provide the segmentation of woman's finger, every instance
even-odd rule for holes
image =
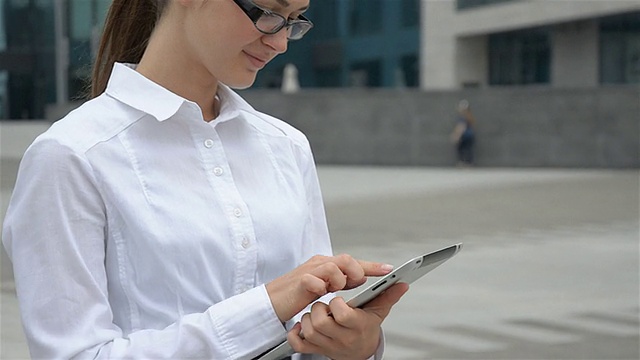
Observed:
[[[315,325],[312,318],[311,314],[307,312],[302,318],[300,322],[302,329],[302,335],[304,338],[304,342],[308,343],[323,349],[330,349],[332,346],[332,339],[321,332]]]
[[[301,323],[296,323],[292,329],[288,332],[287,336],[287,340],[292,349],[297,353],[305,353],[309,354],[314,353],[319,353],[321,349],[312,344],[305,342],[304,338],[302,334],[302,327]]]
[[[381,276],[385,275],[389,273],[393,270],[394,266],[393,265],[377,262],[373,262],[362,260],[357,260],[359,264],[362,268],[365,276]]]

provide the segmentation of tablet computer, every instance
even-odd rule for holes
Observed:
[[[418,256],[407,261],[402,265],[396,268],[390,273],[380,278],[366,287],[348,300],[347,304],[354,308],[363,306],[393,285],[398,282],[412,283],[440,265],[452,257],[460,251],[462,247],[462,243],[458,243],[439,250]],[[261,360],[279,360],[287,356],[291,356],[294,352],[289,343],[285,340],[277,346],[257,358]]]

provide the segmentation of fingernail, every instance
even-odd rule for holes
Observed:
[[[394,266],[389,264],[383,264],[381,267],[382,270],[387,271],[392,271],[394,268]]]

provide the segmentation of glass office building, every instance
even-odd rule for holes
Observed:
[[[276,88],[281,87],[284,67],[290,63],[297,67],[300,86],[305,87],[429,87],[419,80],[429,74],[421,57],[428,53],[427,48],[442,45],[442,41],[429,41],[428,24],[419,16],[425,13],[425,2],[420,0],[314,0],[307,15],[316,25],[303,41],[291,42],[287,53],[278,57],[258,74],[255,87]],[[0,119],[45,119],[48,108],[82,98],[110,0],[0,0]],[[487,86],[517,86],[535,84],[554,86],[554,75],[560,71],[553,61],[561,47],[556,46],[558,25],[520,28],[512,31],[498,31],[480,34],[486,37],[486,64],[473,71],[486,72]],[[640,84],[640,11],[589,19],[598,26],[591,39],[597,38],[598,50],[593,52],[593,61],[595,84]],[[528,3],[526,0],[457,0],[453,6],[459,15]],[[438,72],[445,72],[452,62],[446,57],[436,68]],[[428,61],[433,63],[440,54],[438,49]]]
[[[298,67],[300,83],[307,87],[323,86],[330,87],[355,86],[414,86],[418,85],[419,21],[419,0],[323,0],[314,2],[308,14],[317,25],[303,41],[290,44],[290,51],[278,58],[261,72],[256,82],[256,87],[280,87],[284,65],[291,62]],[[106,0],[0,0],[0,118],[21,119],[44,119],[48,105],[81,98],[83,93],[100,32],[110,1]]]
[[[110,0],[0,0],[0,119],[44,119],[47,105],[68,102],[82,96],[85,80],[89,73],[91,61]]]
[[[298,66],[300,83],[306,87],[379,86],[418,86],[419,22],[419,0],[323,0],[314,2],[308,14],[317,25],[303,41],[291,43],[288,52],[267,66],[259,75],[255,87],[279,87],[282,80],[282,71],[287,62]],[[74,100],[82,97],[93,57],[110,0],[0,0],[0,119],[43,119],[48,105]]]
[[[323,0],[313,2],[307,15],[314,22],[315,26],[303,41],[290,43],[288,52],[271,63],[260,73],[256,85],[263,87],[279,87],[284,66],[290,62],[298,67],[300,84],[304,87],[386,87],[405,86],[414,87],[419,85],[419,69],[420,0]]]

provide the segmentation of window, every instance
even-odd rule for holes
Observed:
[[[68,12],[69,16],[68,20],[69,32],[69,77],[68,81],[69,87],[68,92],[71,97],[80,96],[84,88],[86,79],[90,76],[90,68],[92,60],[92,34],[94,29],[93,18],[93,12],[94,2],[85,0],[73,0],[68,3],[69,8]]]
[[[489,76],[491,85],[510,85],[539,84],[550,83],[550,65],[551,61],[550,38],[549,32],[544,29],[533,29],[521,31],[491,35],[489,39]]]
[[[46,104],[55,101],[55,62],[50,60],[55,58],[53,15],[53,1],[45,1],[5,0],[0,3],[3,8],[0,22],[3,32],[3,46],[0,50],[0,72],[4,73],[1,86],[2,117],[12,119],[25,119],[43,118]]]
[[[600,25],[600,82],[606,84],[635,84],[640,83],[640,13],[633,13],[602,19]]]
[[[8,105],[8,93],[7,84],[8,72],[6,71],[0,70],[0,119],[4,119],[8,117],[7,109]],[[6,40],[6,36],[4,22],[4,3],[0,0],[0,54],[6,51],[7,45]]]
[[[341,67],[327,67],[325,68],[320,68],[316,70],[316,85],[319,87],[338,87],[342,86],[341,75]]]
[[[382,0],[350,0],[349,4],[350,24],[350,33],[356,35],[366,35],[379,32],[382,30]]]
[[[420,20],[420,0],[401,0],[401,22],[402,26],[407,27],[414,27],[419,26]]]
[[[381,68],[380,61],[366,61],[352,64],[349,76],[349,85],[353,87],[378,87],[382,85]]]
[[[68,8],[69,63],[68,86],[69,100],[74,100],[83,96],[86,88],[87,81],[90,77],[94,54],[99,46],[99,38],[103,26],[110,2],[109,0],[69,0]]]
[[[404,76],[404,84],[408,87],[419,87],[419,60],[417,55],[407,55],[402,57],[400,62],[401,64],[402,73]]]
[[[323,40],[332,39],[339,37],[339,0],[322,0],[322,3],[317,2],[313,2],[307,15],[310,20],[314,23],[314,27],[307,36],[314,37],[314,39],[319,39]]]

